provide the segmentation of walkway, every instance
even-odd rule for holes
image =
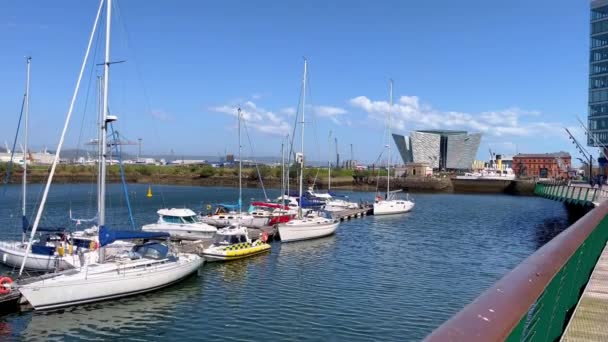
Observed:
[[[606,246],[603,251],[596,265],[575,311],[562,337],[561,341],[569,342],[578,341],[608,341],[608,246]]]

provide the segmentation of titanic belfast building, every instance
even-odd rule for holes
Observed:
[[[470,134],[465,131],[441,130],[420,130],[411,132],[409,137],[397,134],[393,134],[393,138],[403,160],[404,164],[413,163],[428,163],[433,169],[440,170],[467,170],[471,169],[479,148],[481,137],[481,133],[474,133]]]

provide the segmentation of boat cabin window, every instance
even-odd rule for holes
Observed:
[[[214,243],[217,244],[236,244],[247,241],[245,236],[243,235],[225,235],[217,234],[214,239]]]
[[[162,216],[163,221],[167,223],[170,223],[181,224],[182,222],[181,218],[176,216]]]
[[[198,218],[195,216],[185,216],[181,218],[187,223],[196,223],[198,222]]]
[[[134,252],[141,256],[142,258],[146,258],[153,259],[157,260],[166,258],[168,251],[168,247],[159,243],[148,243],[150,244],[139,245],[134,248]]]

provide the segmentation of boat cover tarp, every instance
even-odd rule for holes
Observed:
[[[53,255],[55,251],[55,247],[51,246],[41,245],[37,245],[35,244],[31,246],[31,248],[32,254],[45,255]]]
[[[99,228],[99,238],[100,246],[104,246],[118,240],[146,239],[153,239],[166,238],[170,236],[169,233],[163,232],[145,232],[139,231],[117,230],[111,230],[104,226]]]

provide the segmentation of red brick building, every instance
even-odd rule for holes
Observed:
[[[517,176],[547,178],[552,178],[567,177],[568,171],[571,167],[571,157],[569,153],[565,152],[558,152],[556,153],[534,154],[518,154],[513,157],[513,165],[512,169]]]

